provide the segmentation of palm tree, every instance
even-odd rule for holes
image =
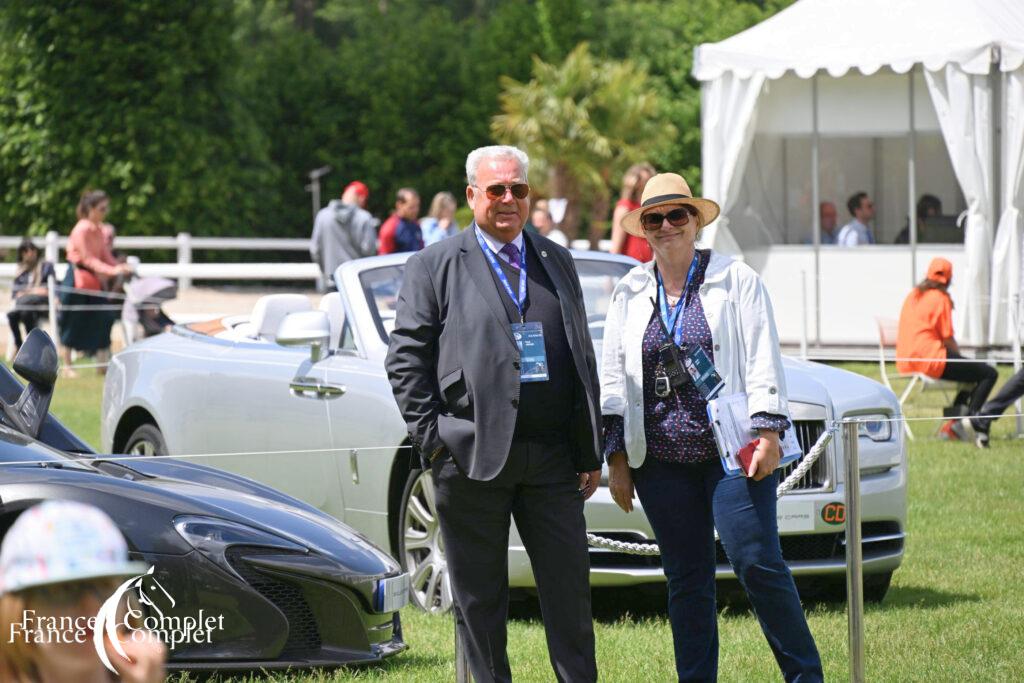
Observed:
[[[589,210],[591,218],[591,240],[601,237],[608,214],[610,183],[630,164],[650,157],[657,148],[671,141],[676,131],[666,119],[658,96],[645,70],[628,61],[619,62],[594,58],[586,42],[578,44],[561,65],[549,64],[534,56],[531,80],[524,84],[507,77],[502,77],[501,112],[492,119],[491,132],[502,142],[519,146],[527,151],[535,170],[532,176],[539,189],[553,197],[566,197],[569,201],[562,227],[570,238],[577,237],[582,211]]]

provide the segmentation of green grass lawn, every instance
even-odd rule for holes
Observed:
[[[990,451],[981,451],[969,444],[940,442],[933,437],[939,422],[912,422],[917,439],[909,444],[909,516],[906,555],[884,603],[866,608],[866,670],[869,681],[1016,681],[1024,678],[1024,660],[1018,640],[1024,613],[1020,584],[1024,557],[1024,442],[1012,439],[1013,417],[996,422]],[[598,661],[601,678],[607,681],[668,681],[674,678],[670,630],[659,598],[637,590],[594,591]],[[409,650],[380,666],[323,673],[269,676],[270,680],[312,682],[352,680],[433,681],[454,680],[452,621],[406,609],[402,616]],[[760,681],[781,680],[756,620],[740,600],[732,600],[720,611],[720,678],[724,681]],[[509,630],[509,655],[517,681],[553,680],[536,603],[515,604]],[[79,379],[59,380],[53,411],[90,444],[98,444],[102,379],[85,369]],[[848,670],[845,604],[808,604],[809,621],[822,654],[828,680],[846,680]],[[944,398],[940,391],[916,394],[906,412],[911,417],[940,416]],[[862,363],[842,366],[877,379],[878,365]]]

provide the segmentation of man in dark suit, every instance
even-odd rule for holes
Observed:
[[[579,280],[570,252],[539,235],[522,233],[529,211],[528,158],[513,147],[487,147],[472,151],[467,160],[467,199],[476,220],[462,234],[429,247],[408,259],[386,362],[388,375],[413,441],[435,483],[439,520],[452,581],[457,622],[476,683],[512,680],[506,650],[508,591],[508,540],[510,517],[514,518],[533,567],[544,620],[551,664],[559,681],[594,681],[597,677],[589,584],[589,565],[583,504],[598,487],[601,459],[597,370]]]

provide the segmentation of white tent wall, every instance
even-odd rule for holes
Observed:
[[[1003,143],[1001,209],[993,251],[990,318],[990,337],[995,344],[1009,343],[1019,348],[1019,332],[1023,308],[1021,299],[1024,253],[1024,245],[1021,209],[1024,205],[1024,68],[1000,76],[1003,82],[1003,97],[1007,103],[1002,129]],[[1009,105],[1014,102],[1019,104],[1015,107]]]
[[[964,313],[963,325],[957,329],[957,336],[964,344],[981,345],[987,343],[990,283],[993,236],[993,160],[992,91],[988,74],[970,74],[951,62],[939,71],[926,71],[925,76],[946,144],[953,162],[953,167],[968,204],[965,240],[967,263],[960,276],[961,281],[966,280],[967,287],[961,289],[954,302]]]
[[[761,271],[775,299],[781,337],[790,343],[806,335],[826,344],[872,344],[876,339],[874,316],[897,317],[902,299],[933,256],[944,255],[954,262],[955,323],[959,340],[969,347],[1012,342],[1016,315],[1006,305],[1021,289],[1021,138],[1011,137],[1024,109],[1024,94],[1014,77],[1024,64],[1024,0],[800,0],[770,19],[722,42],[697,47],[693,73],[703,83],[705,195],[725,189],[724,230],[708,229],[708,242],[717,248],[720,235],[728,235],[729,249],[739,246],[745,259]],[[817,224],[817,199],[836,203],[842,223],[849,219],[844,202],[855,187],[881,199],[876,225],[884,242],[906,224],[915,236],[919,225],[913,218],[915,198],[927,193],[939,196],[946,216],[970,209],[964,244],[861,247],[857,249],[800,246]],[[742,115],[729,114],[720,81],[752,84],[760,76],[766,80],[759,99],[752,102],[746,89]],[[750,152],[715,146],[748,139]],[[990,74],[1001,67],[1007,92],[992,94],[1001,81]],[[1005,137],[1000,137],[992,107],[1004,115]],[[801,287],[800,272],[806,273],[808,294]],[[739,121],[740,128],[720,130]]]
[[[821,271],[825,285],[821,289],[821,344],[827,346],[870,346],[878,343],[876,318],[898,319],[904,298],[911,288],[910,281],[924,279],[929,261],[938,255],[953,262],[954,273],[962,272],[967,265],[962,245],[923,245],[918,248],[917,272],[910,278],[911,258],[909,250],[867,245],[855,250],[821,249]],[[744,251],[744,260],[760,273],[770,293],[781,343],[797,346],[805,339],[810,343],[815,343],[815,323],[813,246],[785,245]],[[954,328],[960,330],[963,320],[962,311],[958,305],[953,312]],[[956,299],[963,288],[954,277],[950,293]]]
[[[730,232],[727,214],[738,194],[740,173],[745,166],[756,121],[756,107],[764,81],[761,75],[743,78],[730,74],[725,74],[702,88],[702,119],[710,124],[702,138],[702,183],[705,196],[714,197],[722,209],[722,216],[703,231],[701,244],[713,246],[724,253],[735,254],[741,250]]]

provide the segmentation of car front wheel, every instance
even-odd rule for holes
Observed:
[[[167,454],[167,448],[160,430],[153,424],[144,424],[136,429],[129,438],[124,452],[129,455],[157,456]]]
[[[411,580],[410,596],[413,603],[422,610],[439,614],[448,612],[452,605],[452,591],[438,519],[434,485],[429,471],[413,470],[409,476],[403,493],[399,525],[399,558],[404,569],[409,573]]]

